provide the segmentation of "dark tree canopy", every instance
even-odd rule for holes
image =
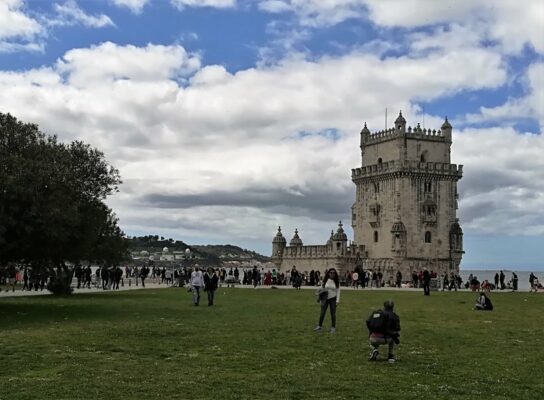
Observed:
[[[57,267],[67,261],[77,263],[83,260],[93,261],[111,265],[118,264],[127,254],[123,233],[117,224],[117,220],[113,212],[104,202],[107,196],[117,191],[121,182],[119,172],[106,161],[103,153],[80,141],[75,141],[69,144],[60,143],[55,136],[47,136],[39,130],[37,125],[23,123],[11,115],[0,113],[0,265],[13,262],[46,267]]]

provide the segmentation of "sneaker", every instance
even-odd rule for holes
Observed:
[[[330,334],[331,332],[331,334],[336,332],[336,328],[335,327],[331,327],[329,331]]]
[[[322,332],[322,328],[321,326],[317,326],[313,329],[314,331],[315,332]]]
[[[369,360],[371,361],[375,361],[377,358],[379,354],[379,353],[378,349],[373,349],[370,354],[370,356]]]
[[[388,358],[388,362],[392,364],[396,362],[396,359],[394,358]]]

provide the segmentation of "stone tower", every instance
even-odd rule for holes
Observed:
[[[426,268],[441,273],[452,271],[458,272],[463,250],[462,231],[456,215],[458,195],[457,182],[462,176],[462,165],[450,164],[450,151],[452,140],[452,127],[446,118],[440,130],[422,129],[419,124],[414,128],[406,126],[406,121],[400,112],[393,128],[373,133],[365,125],[360,134],[360,144],[362,160],[361,168],[352,169],[352,180],[356,186],[356,200],[352,208],[352,224],[355,242],[362,245],[364,269],[378,270],[384,273],[384,277],[394,276],[397,270],[401,271],[404,279],[408,279],[410,272]]]

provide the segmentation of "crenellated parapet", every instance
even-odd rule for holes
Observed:
[[[324,256],[328,255],[328,246],[324,245],[307,245],[305,246],[287,246],[284,251],[283,256],[288,258],[307,257],[317,257]]]
[[[445,134],[448,132],[445,132],[440,129],[431,129],[421,128],[420,124],[413,128],[410,125],[407,129],[392,128],[371,133],[363,136],[362,144],[367,145],[375,144],[404,137],[439,142],[447,142],[451,141],[451,135]]]
[[[352,169],[352,180],[355,182],[361,179],[379,176],[383,177],[385,173],[395,174],[399,173],[404,174],[434,174],[442,176],[450,176],[453,178],[459,179],[462,177],[463,165],[459,165],[447,163],[410,161],[411,160],[404,161],[392,160],[394,161],[385,162],[354,169]]]

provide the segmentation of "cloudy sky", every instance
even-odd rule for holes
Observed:
[[[289,240],[295,227],[306,244],[323,244],[340,219],[348,224],[355,191],[349,173],[360,163],[359,132],[365,120],[371,130],[383,129],[385,107],[391,115],[401,109],[411,126],[423,121],[427,127],[438,128],[446,114],[454,127],[452,162],[464,165],[464,177],[460,182],[460,217],[465,236],[464,267],[544,268],[544,56],[544,3],[540,0],[501,0],[484,2],[475,0],[73,0],[0,0],[0,111],[9,112],[26,122],[37,122],[45,132],[56,134],[63,140],[81,139],[103,150],[110,162],[120,169],[124,183],[119,194],[108,200],[127,235],[154,233],[196,244],[231,243],[269,255],[278,224]]]

